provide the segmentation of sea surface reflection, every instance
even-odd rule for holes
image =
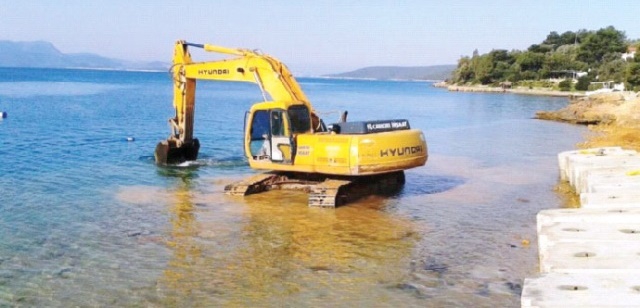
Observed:
[[[413,127],[424,131],[431,152],[427,166],[407,171],[405,187],[392,196],[370,196],[334,210],[308,207],[304,192],[275,191],[244,197],[225,196],[223,186],[253,173],[242,156],[242,121],[245,111],[261,94],[252,85],[220,84],[199,84],[196,134],[202,144],[200,159],[192,164],[170,167],[156,167],[151,156],[155,144],[167,135],[166,119],[172,115],[170,79],[163,73],[74,71],[70,70],[26,70],[0,69],[0,109],[10,114],[0,125],[0,306],[302,306],[337,307],[366,306],[431,307],[454,306],[475,307],[518,306],[524,277],[537,274],[535,214],[542,209],[560,207],[562,202],[552,189],[558,182],[556,153],[573,148],[582,138],[584,128],[530,119],[537,109],[554,109],[567,103],[564,99],[497,94],[449,93],[425,83],[316,79],[301,79],[302,85],[317,109],[331,117],[333,111],[349,109],[351,119],[407,118]],[[128,136],[135,136],[135,142],[126,142]]]

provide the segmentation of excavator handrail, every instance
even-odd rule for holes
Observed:
[[[208,44],[193,43],[189,42],[184,42],[183,45],[199,48],[203,49],[208,52],[215,52],[219,53],[235,55],[244,56],[250,54],[254,54],[258,55],[257,53],[244,49],[235,48],[231,48],[220,46]]]

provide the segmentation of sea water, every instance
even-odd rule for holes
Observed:
[[[308,208],[304,192],[275,191],[246,197],[224,196],[223,186],[253,173],[243,156],[242,133],[245,113],[252,103],[263,100],[259,88],[251,83],[200,82],[197,87],[195,134],[202,144],[198,161],[180,166],[160,167],[154,164],[153,153],[156,143],[169,135],[168,119],[174,116],[172,105],[172,81],[168,73],[79,70],[0,68],[0,109],[9,115],[0,125],[0,306],[383,306],[422,307],[457,306],[492,307],[517,306],[524,278],[537,275],[535,216],[538,210],[562,206],[552,187],[558,182],[556,153],[574,148],[586,130],[581,127],[531,119],[536,110],[557,109],[567,104],[566,99],[505,94],[450,93],[425,82],[399,82],[300,78],[300,84],[326,123],[337,122],[342,111],[349,110],[349,120],[408,119],[413,128],[424,130],[430,154],[427,166],[407,171],[405,187],[392,197],[371,196],[337,209]]]

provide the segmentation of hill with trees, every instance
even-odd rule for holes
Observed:
[[[505,82],[510,82],[519,85],[530,85],[536,82],[545,86],[551,86],[548,80],[552,78],[566,79],[555,86],[563,90],[587,90],[591,81],[605,81],[624,82],[627,89],[633,89],[640,90],[640,56],[636,53],[635,57],[621,57],[631,47],[638,47],[639,40],[632,41],[627,39],[625,33],[610,26],[596,31],[580,30],[576,32],[568,31],[561,34],[553,30],[541,43],[532,45],[525,51],[515,50],[510,51],[499,49],[480,55],[476,49],[471,57],[465,56],[460,59],[456,68],[452,74],[449,83],[461,85],[466,84],[499,85]],[[575,85],[571,80],[578,77]]]
[[[444,80],[448,78],[456,67],[456,65],[437,65],[433,66],[406,67],[390,66],[379,66],[362,68],[354,71],[337,74],[327,75],[327,77],[350,78],[375,79],[386,80]]]

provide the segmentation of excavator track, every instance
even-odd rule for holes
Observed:
[[[345,179],[328,179],[321,183],[312,187],[309,193],[309,206],[328,207],[335,207],[349,203],[369,195],[390,195],[396,193],[401,189],[405,182],[405,177],[403,171],[391,173],[371,176],[357,177],[352,177]]]
[[[243,180],[225,186],[225,193],[229,195],[239,195],[244,196],[271,190],[293,190],[304,191],[309,194],[308,203],[309,207],[324,207],[333,208],[351,202],[368,195],[386,195],[398,192],[404,183],[404,173],[401,171],[387,174],[359,177],[341,177],[337,178],[325,177],[315,177],[309,178],[306,174],[264,173],[255,175]]]
[[[275,173],[263,173],[261,174],[257,174],[245,179],[225,186],[225,193],[229,195],[237,195],[244,196],[248,195],[262,192],[268,190],[272,185],[280,180],[281,176]]]
[[[344,193],[344,189],[354,182],[353,181],[343,180],[327,180],[313,187],[309,193],[308,204],[309,206],[328,207],[335,207],[341,205],[345,200],[347,196],[343,194],[340,194],[341,188]]]

